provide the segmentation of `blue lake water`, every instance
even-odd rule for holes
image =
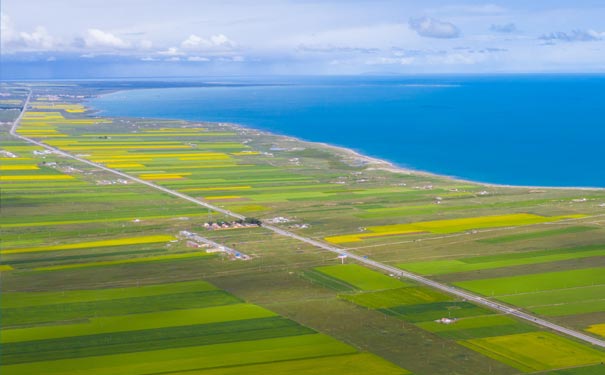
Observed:
[[[285,135],[347,147],[368,155],[387,160],[404,167],[483,182],[518,185],[605,187],[605,76],[576,75],[572,76],[426,77],[416,78],[384,77],[283,79],[275,85],[227,86],[192,88],[145,89],[117,92],[91,100],[89,104],[110,116],[174,118],[198,121],[232,122]]]

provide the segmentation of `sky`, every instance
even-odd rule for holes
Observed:
[[[270,75],[440,74],[544,73],[605,73],[605,0],[509,0],[505,1],[385,0],[122,0],[1,0],[1,73],[4,78],[92,78],[115,77]]]

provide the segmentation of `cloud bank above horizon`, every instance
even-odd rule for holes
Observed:
[[[423,2],[388,0],[365,1],[317,0],[200,1],[180,0],[169,2],[149,0],[90,0],[85,2],[28,0],[3,0],[1,22],[2,63],[9,72],[24,66],[43,68],[50,71],[62,65],[81,66],[83,74],[114,75],[119,66],[144,74],[188,75],[193,74],[282,74],[439,73],[560,72],[605,72],[605,2],[592,0],[533,2],[517,0],[484,2],[471,0],[463,1],[427,0]]]

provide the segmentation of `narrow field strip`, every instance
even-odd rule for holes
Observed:
[[[60,374],[114,375],[118,373],[122,375],[140,375],[152,373],[173,372],[213,368],[238,365],[280,361],[296,359],[321,357],[354,353],[355,349],[332,338],[319,334],[221,344],[160,350],[133,353],[98,356],[92,364],[89,358],[68,359],[1,366],[0,370],[7,375]]]
[[[199,292],[218,290],[215,286],[205,281],[186,281],[184,282],[159,284],[134,287],[118,288],[91,289],[87,290],[72,290],[52,292],[10,292],[4,291],[2,297],[2,308],[15,308],[45,305],[66,304],[82,302],[103,301],[115,299],[119,299],[143,297],[182,293]]]
[[[397,288],[407,285],[407,284],[394,278],[385,275],[381,273],[356,264],[347,264],[345,265],[325,266],[314,268],[318,271],[327,275],[343,281],[362,290],[379,290]]]
[[[542,371],[560,368],[596,364],[605,360],[605,353],[548,332],[534,332],[514,335],[469,340],[459,342],[463,345],[480,353],[510,365],[524,372]]]
[[[156,243],[167,242],[175,239],[175,237],[170,235],[153,235],[149,236],[145,236],[95,241],[84,242],[69,244],[23,248],[4,250],[0,251],[0,254],[13,254],[37,252],[48,251],[71,250],[78,249],[92,248],[116,246],[127,245]]]
[[[116,332],[124,332],[167,327],[196,325],[238,320],[255,319],[277,316],[275,313],[255,305],[249,304],[233,304],[229,305],[192,309],[165,311],[110,317],[92,318],[87,322],[64,325],[43,326],[26,328],[8,329],[3,331],[0,342],[7,343],[89,335]]]
[[[108,266],[126,264],[140,263],[164,261],[184,259],[206,257],[212,256],[213,255],[205,252],[192,252],[190,253],[186,253],[162,255],[155,256],[143,257],[125,259],[80,263],[59,265],[34,268],[33,271],[52,271],[83,268]]]

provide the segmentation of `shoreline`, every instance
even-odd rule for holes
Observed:
[[[430,177],[446,179],[457,182],[472,184],[480,186],[496,188],[540,189],[553,190],[605,191],[605,187],[550,186],[530,185],[522,185],[502,184],[476,181],[453,176],[439,174],[428,171],[418,170],[399,166],[393,162],[363,154],[353,149],[343,146],[334,145],[329,143],[305,140],[294,136],[279,134],[251,127],[244,124],[225,122],[199,120],[199,122],[220,125],[226,125],[237,129],[241,129],[251,131],[270,136],[279,137],[292,141],[309,144],[318,147],[325,148],[355,159],[365,162],[367,170],[380,170],[393,173],[404,174],[413,174]],[[174,120],[185,121],[192,124],[195,121],[179,118],[159,118],[138,116],[130,118]],[[111,94],[136,90],[137,88],[125,89],[103,93],[95,96],[93,98],[106,96]],[[83,105],[95,113],[102,114],[103,111],[88,105],[91,98],[83,102]],[[107,116],[114,118],[129,118],[123,116]],[[372,165],[378,165],[378,167],[372,167]]]

